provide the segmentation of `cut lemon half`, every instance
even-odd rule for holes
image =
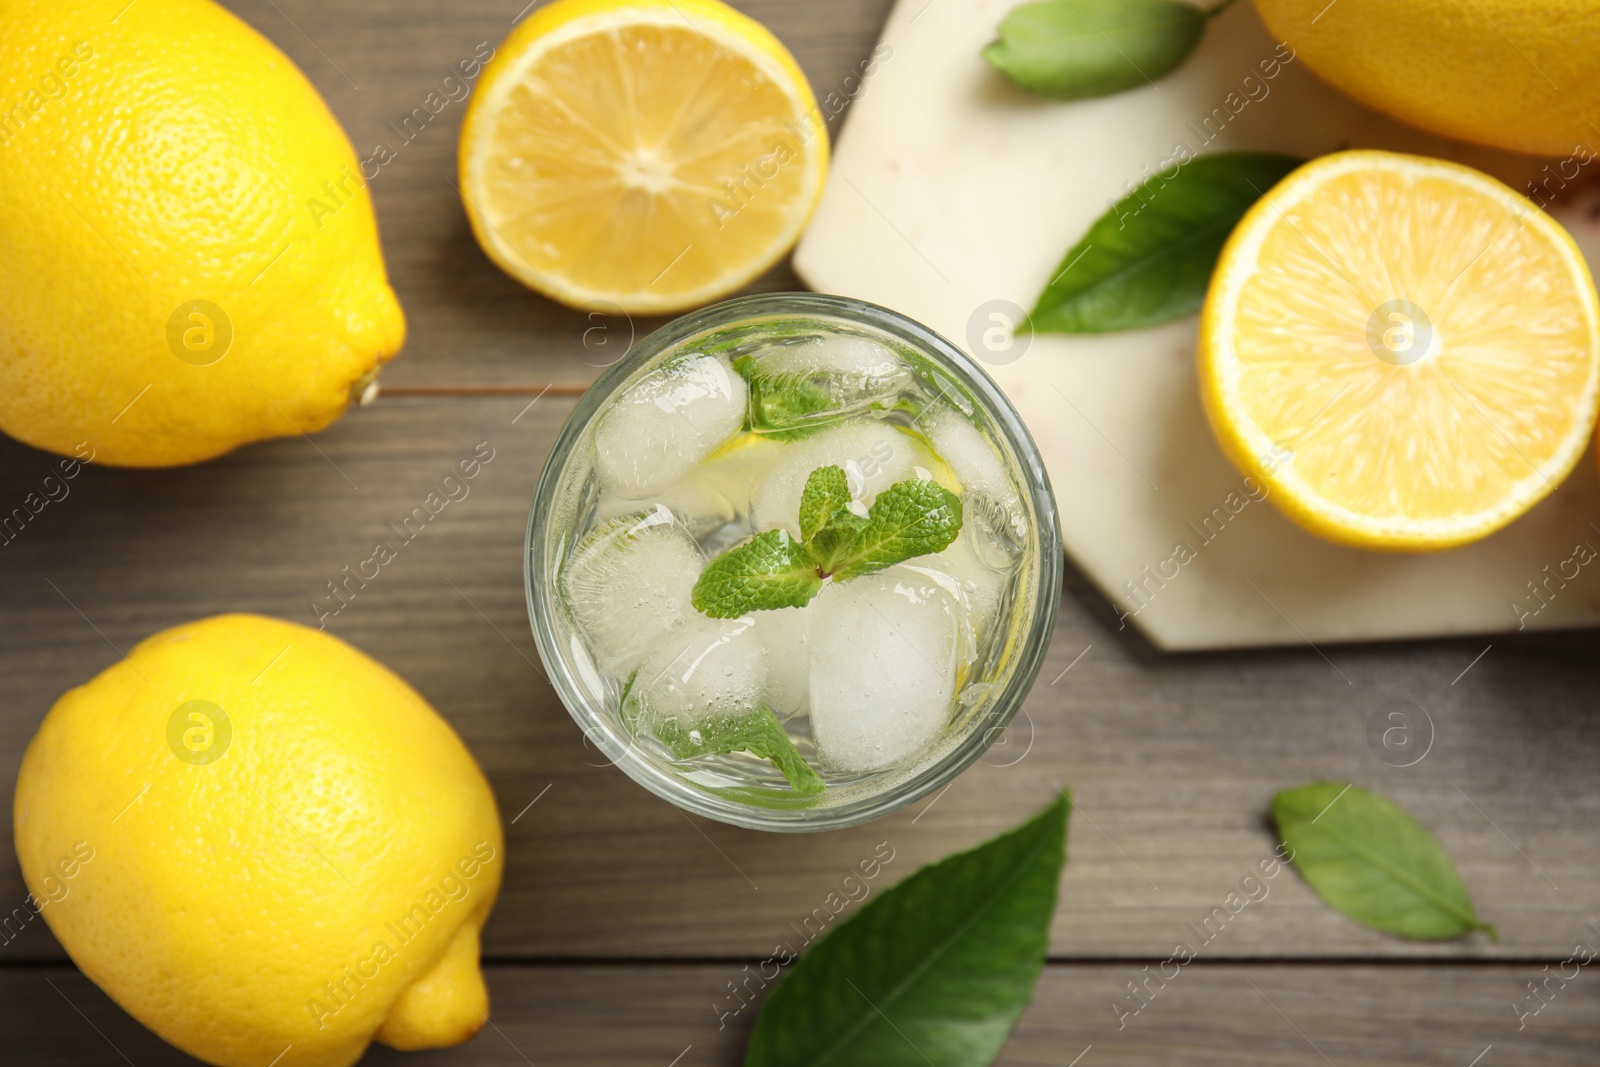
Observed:
[[[1348,151],[1320,158],[1288,175],[1244,216],[1222,252],[1202,313],[1198,355],[1202,399],[1217,439],[1236,467],[1263,480],[1273,502],[1303,528],[1334,541],[1371,549],[1433,550],[1469,542],[1503,527],[1550,493],[1578,462],[1594,430],[1600,386],[1600,308],[1590,273],[1570,235],[1528,200],[1489,176],[1453,163],[1377,151]]]
[[[827,129],[805,76],[784,46],[761,25],[717,0],[560,0],[533,13],[508,36],[486,70],[464,120],[459,159],[461,190],[475,236],[493,261],[528,287],[572,306],[645,313],[674,313],[734,292],[777,262],[797,240],[821,196],[828,157]]]

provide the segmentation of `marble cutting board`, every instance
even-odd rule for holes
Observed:
[[[1600,508],[1600,480],[1592,452],[1552,496],[1508,528],[1474,545],[1429,555],[1373,553],[1336,546],[1302,532],[1267,503],[1250,499],[1214,442],[1199,405],[1193,366],[1196,320],[1101,337],[1035,336],[1024,346],[990,330],[1009,306],[1028,308],[1065,253],[1113,201],[1185,146],[1193,153],[1250,147],[1313,156],[1348,147],[1377,147],[1460,160],[1525,190],[1549,162],[1447,141],[1394,122],[1347,99],[1321,81],[1266,32],[1250,4],[1238,4],[1213,21],[1199,50],[1182,68],[1148,87],[1093,101],[1055,102],[1029,97],[992,72],[977,54],[1015,0],[901,0],[886,23],[875,66],[857,90],[837,145],[828,190],[793,262],[810,287],[881,303],[924,322],[980,358],[1020,411],[1045,458],[1060,505],[1067,554],[1098,584],[1124,622],[1170,650],[1478,634],[1600,625],[1600,558]],[[1592,161],[1550,209],[1575,233],[1593,267],[1600,257],[1600,161]],[[1171,563],[1179,544],[1190,547],[1186,564]]]

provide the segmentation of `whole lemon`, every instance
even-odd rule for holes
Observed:
[[[386,278],[370,199],[355,152],[321,98],[287,57],[239,19],[209,0],[0,1],[0,351],[0,430],[32,445],[113,465],[149,467],[195,463],[255,440],[318,430],[335,420],[404,342],[404,317]]]
[[[372,1039],[404,1050],[453,1044],[472,1036],[487,1019],[487,993],[478,967],[479,933],[501,884],[504,844],[494,799],[476,763],[453,731],[414,690],[383,666],[325,632],[258,616],[224,615],[172,628],[140,642],[125,659],[59,698],[24,754],[15,797],[15,841],[25,880],[49,925],[78,967],[130,1013],[176,1047],[222,1067],[341,1067],[357,1060]]]
[[[1528,153],[1567,156],[1583,145],[1592,159],[1600,143],[1600,0],[1334,0],[1255,0],[1269,31],[1288,43],[1313,71],[1360,101],[1404,121],[1444,136]]]

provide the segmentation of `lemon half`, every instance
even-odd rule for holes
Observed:
[[[1222,448],[1239,468],[1264,480],[1276,505],[1307,530],[1335,541],[1374,549],[1433,550],[1472,541],[1506,525],[1551,492],[1578,462],[1594,430],[1600,385],[1600,308],[1588,267],[1569,235],[1531,202],[1487,175],[1457,164],[1379,151],[1350,151],[1323,157],[1292,173],[1247,212],[1222,253],[1202,312],[1198,372],[1206,411]]]
[[[494,262],[529,287],[569,305],[661,314],[704,304],[736,290],[777,262],[797,240],[821,195],[828,156],[827,132],[806,78],[785,47],[762,26],[717,0],[559,0],[533,14],[508,37],[486,71],[465,119],[460,148],[460,187],[477,240]]]

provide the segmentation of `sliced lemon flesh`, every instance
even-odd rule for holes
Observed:
[[[1222,448],[1239,469],[1263,480],[1275,504],[1307,530],[1335,541],[1373,549],[1430,550],[1466,543],[1503,527],[1550,493],[1578,462],[1594,430],[1600,385],[1600,308],[1588,268],[1570,236],[1531,202],[1489,176],[1453,163],[1376,151],[1352,151],[1326,156],[1300,168],[1267,193],[1242,220],[1222,253],[1202,312],[1198,372],[1206,411]]]
[[[716,0],[558,0],[527,19],[509,36],[486,71],[464,125],[460,150],[462,193],[478,240],[495,263],[531,288],[570,305],[652,313],[682,310],[730,294],[773,265],[797,240],[821,195],[828,156],[827,132],[806,79],[784,46],[759,24]]]

